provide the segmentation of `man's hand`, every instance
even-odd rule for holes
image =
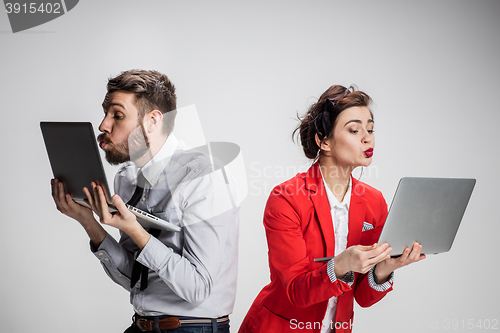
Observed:
[[[377,247],[377,243],[370,246],[366,246],[358,245],[349,247],[335,258],[335,273],[338,278],[342,277],[350,271],[356,272],[364,274],[371,270],[374,266],[389,258],[389,253],[393,250],[385,243]]]
[[[73,201],[70,194],[66,194],[64,184],[57,179],[51,179],[52,196],[56,205],[58,211],[74,219],[83,224],[92,220],[93,219],[93,214],[91,210]]]
[[[100,222],[103,224],[112,226],[124,232],[142,249],[146,245],[150,238],[150,234],[138,223],[134,214],[130,212],[123,201],[117,194],[112,197],[114,204],[118,211],[118,212],[111,214],[106,199],[104,192],[101,186],[94,183],[91,183],[93,194],[93,197],[87,188],[83,189],[91,206],[93,211],[100,217]]]
[[[64,184],[57,179],[51,179],[52,196],[57,208],[60,212],[78,221],[86,231],[94,247],[98,248],[106,236],[106,232],[102,227],[95,219],[93,215],[92,210],[73,201],[70,194],[65,193],[65,189]]]
[[[392,272],[397,269],[422,260],[426,258],[425,254],[421,254],[422,248],[423,246],[416,242],[413,245],[412,249],[406,248],[401,256],[394,258],[389,257],[385,260],[376,265],[375,274],[377,278],[377,283],[380,284],[386,281]]]

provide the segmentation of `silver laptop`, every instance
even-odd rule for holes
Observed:
[[[415,241],[422,245],[422,254],[435,254],[449,251],[452,245],[476,182],[476,179],[436,178],[415,178],[407,177],[400,180],[399,184],[378,243],[387,242],[393,249],[390,256],[396,256],[402,254],[405,247],[411,248]]]
[[[110,193],[92,125],[90,122],[40,122],[41,129],[54,177],[59,179],[64,183],[66,190],[72,197],[74,201],[84,206],[90,207],[85,201],[86,197],[82,187],[90,188],[91,182],[95,182],[103,187],[111,213],[118,211],[112,204],[109,193]],[[129,205],[126,207],[136,216],[139,223],[145,228],[153,228],[174,231],[181,231],[180,227],[146,212]]]

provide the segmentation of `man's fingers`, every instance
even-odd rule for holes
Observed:
[[[115,194],[112,198],[114,204],[118,211],[122,216],[124,216],[130,212],[121,198],[120,196]]]
[[[103,218],[102,201],[100,195],[99,196],[98,186],[96,183],[92,182],[91,184],[93,196],[92,201],[93,199],[93,205],[94,203],[93,209],[101,219]]]
[[[100,202],[100,199],[98,191],[97,186],[93,181],[91,184],[91,185],[93,193],[93,197],[96,206],[99,206]]]
[[[61,204],[59,196],[59,192],[57,183],[57,179],[52,179],[51,182],[51,193],[55,204],[58,211],[63,212],[64,210],[64,209]]]
[[[51,179],[51,194],[57,206],[59,207],[59,193],[57,183],[57,179]]]
[[[121,212],[125,210],[128,210],[123,201],[119,196],[115,194],[112,198],[113,202],[113,203],[120,213]]]
[[[97,189],[99,201],[98,199],[98,205],[101,211],[103,221],[102,222],[106,223],[106,221],[109,221],[112,217],[109,211],[104,192],[101,186],[97,185],[96,187]]]
[[[56,198],[56,192],[55,179],[51,179],[51,194],[54,199]]]
[[[78,204],[75,202],[73,200],[70,194],[65,194],[65,197],[67,205],[73,210],[78,208],[79,204]]]
[[[56,181],[57,191],[57,198],[59,202],[59,206],[66,211],[70,210],[69,209],[68,200],[67,202],[64,185],[62,182],[58,181]]]
[[[83,190],[87,198],[88,202],[92,209],[92,210],[96,211],[95,206],[94,197],[93,199],[92,195],[87,187],[84,187]]]

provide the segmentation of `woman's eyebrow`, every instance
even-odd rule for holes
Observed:
[[[358,119],[350,119],[352,120],[347,121],[344,126],[344,127],[348,125],[348,124],[353,122],[355,123],[362,124],[362,121]],[[370,119],[366,122],[369,123],[374,123],[373,119]]]

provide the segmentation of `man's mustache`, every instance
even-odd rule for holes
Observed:
[[[107,135],[103,133],[98,135],[97,140],[99,142],[103,142],[109,144],[115,144],[106,136]]]

